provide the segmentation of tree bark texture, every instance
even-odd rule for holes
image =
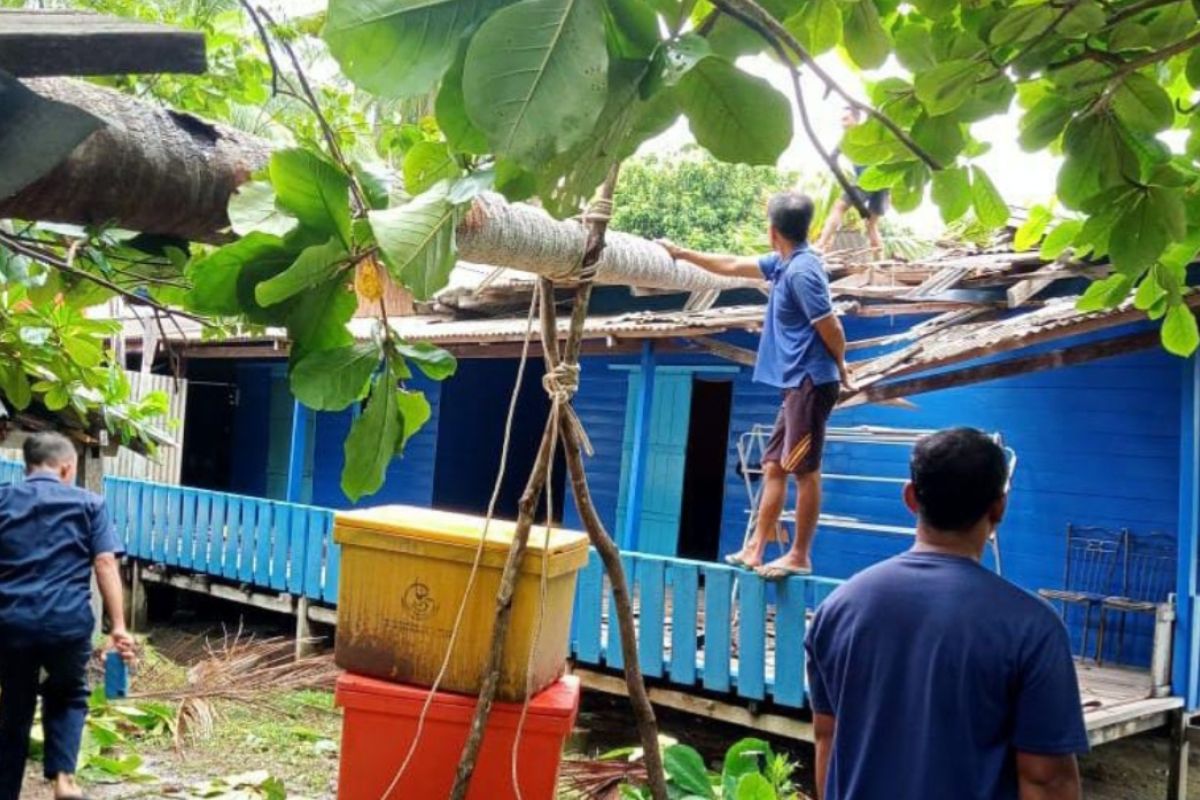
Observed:
[[[226,207],[232,191],[267,163],[272,147],[270,143],[235,129],[147,103],[119,91],[71,79],[48,78],[23,81],[28,88],[47,98],[75,105],[106,122],[54,169],[14,195],[0,201],[0,219],[5,217],[79,224],[112,224],[122,228],[196,241],[216,242],[228,239]]]
[[[273,144],[250,134],[161,107],[111,89],[69,79],[29,79],[24,84],[44,97],[75,105],[107,122],[49,173],[9,198],[0,200],[0,217],[82,224],[111,224],[121,228],[203,242],[221,242],[229,239],[226,210],[231,192],[267,163]],[[514,269],[560,280],[574,278],[588,248],[589,230],[574,220],[558,220],[529,204],[509,203],[499,194],[481,194],[458,228],[458,247],[462,260]],[[690,264],[673,262],[662,248],[642,238],[611,231],[597,263],[597,283],[684,292],[759,286],[761,282],[717,277]]]

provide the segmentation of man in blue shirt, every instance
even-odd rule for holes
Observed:
[[[57,800],[83,797],[74,777],[89,698],[86,670],[92,651],[92,636],[95,623],[91,606],[91,577],[93,570],[112,626],[110,645],[129,661],[133,656],[133,641],[125,629],[121,580],[116,559],[123,549],[106,513],[104,499],[74,485],[77,464],[74,444],[57,433],[36,433],[24,441],[26,481],[0,488],[0,800],[19,800],[38,695],[42,696],[42,721],[44,736],[44,773]]]
[[[983,549],[1005,513],[1007,470],[1002,448],[978,430],[958,428],[929,435],[916,444],[903,500],[918,517],[917,541],[910,551],[861,572],[836,590],[817,610],[806,643],[817,752],[816,777],[821,800],[1079,800],[1081,792],[1075,754],[1088,750],[1079,690],[1065,625],[1047,604],[980,565]]]
[[[760,258],[701,253],[660,241],[673,258],[687,261],[715,274],[728,277],[766,278],[770,288],[753,380],[781,390],[782,404],[762,460],[764,481],[755,531],[739,552],[726,556],[727,563],[756,569],[766,578],[775,580],[812,571],[811,549],[819,515],[821,498],[820,467],[827,421],[838,398],[839,380],[849,383],[845,360],[846,338],[833,308],[827,276],[821,259],[807,244],[813,213],[812,199],[796,192],[782,192],[768,202],[769,238],[773,252]],[[767,543],[777,539],[778,525],[787,496],[787,475],[792,474],[798,486],[794,541],[788,553],[764,566],[763,559]]]

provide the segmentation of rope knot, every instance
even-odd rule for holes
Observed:
[[[568,405],[578,390],[580,375],[580,365],[561,362],[543,376],[542,383],[552,402],[561,405]]]

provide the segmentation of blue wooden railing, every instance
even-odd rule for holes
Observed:
[[[798,708],[806,706],[804,637],[809,613],[841,582],[828,579],[798,576],[771,587],[753,573],[716,564],[634,553],[621,555],[638,608],[639,657],[644,675],[689,690],[701,689],[753,701],[771,700],[780,706]],[[336,605],[341,550],[332,540],[334,512],[325,508],[108,476],[104,488],[110,514],[131,558]],[[616,670],[624,667],[618,629],[608,610],[614,606],[599,558],[594,551],[578,578],[571,642],[573,656],[582,664]],[[21,479],[22,465],[0,460],[0,485]]]

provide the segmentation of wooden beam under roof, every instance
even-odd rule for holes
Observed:
[[[206,70],[205,43],[203,34],[162,25],[72,10],[13,10],[0,10],[0,68],[17,77],[66,76],[90,76],[147,73],[177,73],[200,74]]]

